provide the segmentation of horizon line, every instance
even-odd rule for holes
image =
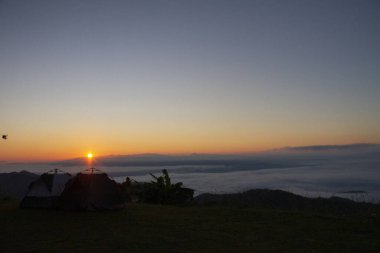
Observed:
[[[380,145],[380,143],[358,142],[357,143],[341,144],[310,145],[294,146],[284,146],[277,148],[267,149],[258,151],[244,152],[230,152],[200,153],[196,152],[186,153],[161,153],[147,152],[141,153],[119,154],[110,154],[95,156],[97,159],[102,158],[110,157],[135,156],[141,156],[156,155],[178,157],[182,156],[203,155],[215,155],[226,156],[231,155],[242,156],[246,156],[269,152],[284,151],[286,150],[291,151],[308,151],[317,152],[319,148],[325,147],[326,149],[331,148],[335,148],[337,149],[345,147],[366,146],[375,146]],[[0,160],[0,163],[7,164],[14,164],[35,163],[33,164],[46,163],[61,162],[80,159],[86,160],[87,158],[84,156],[77,156],[72,158],[62,159],[45,159],[47,160],[40,159],[36,159],[4,160]]]

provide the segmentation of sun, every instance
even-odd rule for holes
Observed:
[[[88,158],[92,158],[93,156],[93,154],[92,153],[88,153],[87,156]]]

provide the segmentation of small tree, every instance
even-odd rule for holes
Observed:
[[[141,202],[164,204],[181,204],[189,202],[193,199],[194,190],[192,189],[182,187],[182,181],[175,184],[172,184],[167,170],[165,169],[162,171],[163,175],[158,177],[152,174],[150,174],[154,179],[149,183],[145,183],[143,193],[141,197]]]

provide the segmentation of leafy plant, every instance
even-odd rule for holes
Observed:
[[[171,180],[167,170],[164,169],[161,176],[157,176],[150,174],[154,179],[149,183],[144,183],[143,193],[141,197],[141,201],[146,203],[169,204],[181,204],[189,202],[193,199],[194,190],[192,189],[182,187],[183,185],[181,181],[172,185]]]

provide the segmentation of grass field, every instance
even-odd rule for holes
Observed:
[[[268,210],[258,210],[250,208],[206,207],[193,206],[189,207],[183,207],[137,204],[130,204],[126,210],[111,212],[70,212],[39,210],[21,210],[17,208],[17,203],[3,200],[0,204],[0,252],[7,252],[380,252],[380,218],[370,216],[354,216],[344,217],[317,213]]]

